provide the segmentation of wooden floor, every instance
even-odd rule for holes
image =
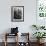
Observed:
[[[9,42],[7,46],[15,46],[15,41],[14,43],[10,42],[10,44]],[[34,42],[30,43],[30,46],[37,46],[37,43],[32,43]],[[0,46],[4,46],[4,45],[3,41],[2,44],[0,41]],[[44,45],[41,46],[46,46],[46,44],[45,42]],[[25,45],[24,44],[24,46],[25,46]]]

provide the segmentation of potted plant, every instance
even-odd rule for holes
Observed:
[[[43,36],[46,36],[46,33],[44,32],[36,32],[33,34],[37,39],[38,43],[42,43],[40,41],[42,38],[46,38]]]
[[[32,27],[36,29],[37,30],[38,30],[38,26],[36,25],[32,25]]]
[[[41,26],[33,25],[31,26],[37,30],[41,29],[45,29],[45,26]]]

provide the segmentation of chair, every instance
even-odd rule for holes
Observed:
[[[30,46],[30,42],[29,42],[29,33],[21,33],[21,36],[22,38],[20,38],[20,40],[24,40],[24,41],[19,42],[19,46]],[[25,39],[25,40],[24,39]]]
[[[18,46],[18,34],[19,33],[15,34],[6,33],[5,36],[5,46],[7,46],[8,45],[7,38],[10,38],[12,36],[17,36],[16,46]]]

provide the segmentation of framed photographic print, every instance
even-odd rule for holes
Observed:
[[[11,6],[11,21],[14,22],[23,22],[24,20],[24,6]]]

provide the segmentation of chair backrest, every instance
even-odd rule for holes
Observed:
[[[21,33],[21,37],[20,35],[19,40],[21,42],[28,42],[29,40],[29,33]]]

